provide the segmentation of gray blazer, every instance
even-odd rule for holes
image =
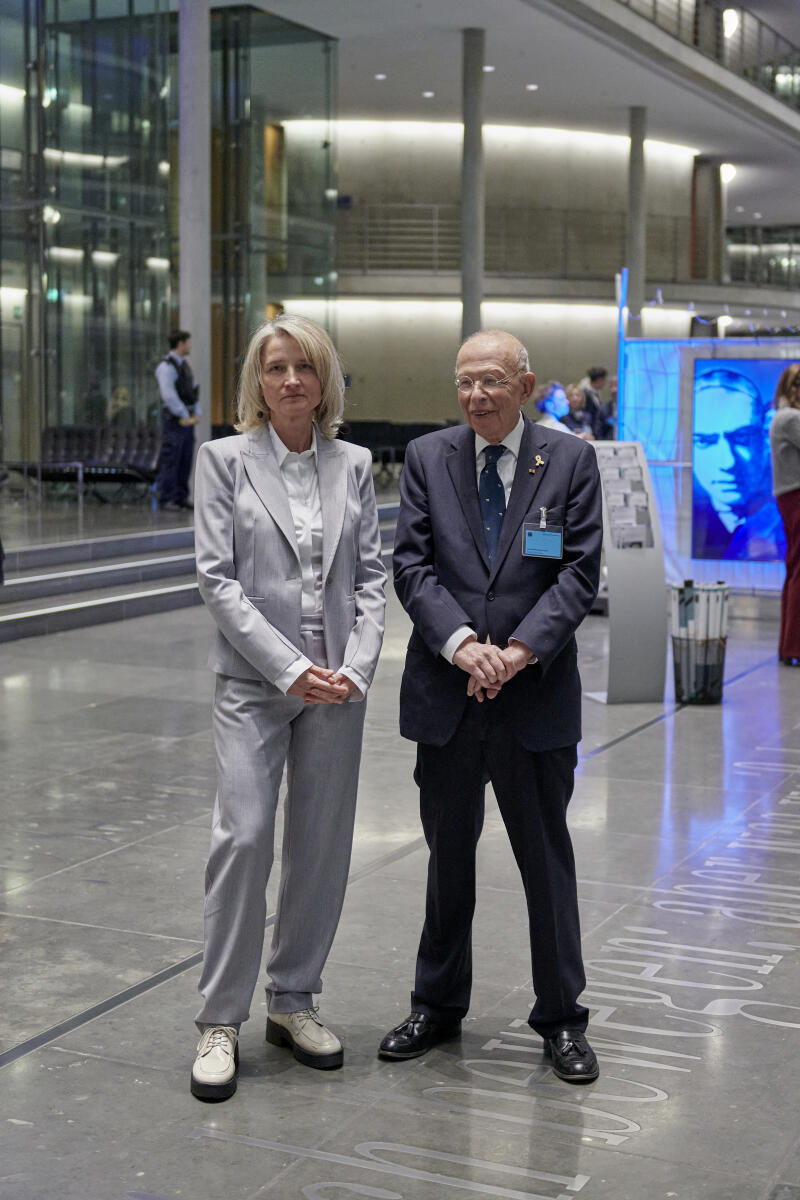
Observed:
[[[198,451],[194,489],[196,558],[200,592],[218,628],[208,665],[219,674],[251,679],[263,678],[271,683],[300,657],[301,569],[289,500],[267,429],[203,443]],[[368,687],[372,680],[383,639],[386,573],[381,558],[381,543],[370,452],[363,447],[324,438],[317,433],[317,461],[323,524],[323,620],[328,663],[333,669],[348,668]]]

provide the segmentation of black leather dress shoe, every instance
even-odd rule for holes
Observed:
[[[586,1083],[594,1081],[599,1076],[599,1069],[596,1057],[583,1032],[566,1029],[561,1031],[553,1037],[544,1039],[545,1052],[552,1060],[554,1073],[562,1080],[573,1083]]]
[[[379,1045],[379,1057],[387,1059],[408,1059],[421,1056],[438,1043],[459,1036],[461,1029],[460,1021],[446,1025],[438,1023],[425,1014],[412,1011],[408,1018],[385,1036]]]

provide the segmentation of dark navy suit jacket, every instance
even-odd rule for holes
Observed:
[[[539,751],[574,745],[580,740],[581,692],[574,632],[590,609],[598,590],[602,536],[601,485],[593,445],[561,431],[542,428],[526,419],[518,461],[497,555],[490,569],[476,488],[475,433],[466,425],[433,432],[410,443],[406,452],[394,555],[394,580],[398,597],[414,623],[401,686],[400,724],[403,737],[441,747],[453,736],[467,704],[467,674],[441,657],[440,650],[460,625],[471,625],[479,638],[505,647],[513,635],[534,652],[539,662],[520,671],[489,704],[497,706],[493,713],[528,750]],[[522,556],[523,526],[527,522],[539,523],[541,506],[547,507],[547,526],[563,526],[563,557],[559,560]]]

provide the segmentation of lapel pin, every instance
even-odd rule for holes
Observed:
[[[535,460],[536,467],[544,465],[544,461],[541,456],[537,454]]]

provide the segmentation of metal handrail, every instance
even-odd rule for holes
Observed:
[[[625,259],[626,215],[621,209],[608,211],[488,205],[486,210],[485,271],[500,275],[550,278],[611,279]],[[421,272],[432,275],[457,272],[461,265],[461,217],[459,205],[379,204],[354,207],[339,213],[337,236],[337,266],[340,273],[368,274]],[[650,255],[654,275],[663,281],[688,279],[689,217],[655,217],[650,220]]]
[[[800,49],[747,9],[737,5],[722,4],[717,0],[618,0],[624,7],[648,20],[667,33],[702,53],[742,78],[746,79],[795,110],[800,111]]]
[[[607,211],[487,205],[486,214],[485,271],[495,275],[559,279],[611,279],[624,261],[626,252],[626,213],[620,209]],[[358,206],[338,213],[337,266],[341,274],[453,274],[461,268],[461,233],[460,206],[453,204],[379,204]],[[733,227],[727,231],[724,280],[735,284],[800,289],[800,225],[785,228]],[[690,283],[690,217],[651,215],[648,221],[648,278],[664,283]]]

